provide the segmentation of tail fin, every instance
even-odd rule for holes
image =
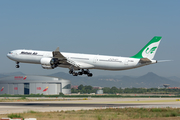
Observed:
[[[139,59],[143,58],[147,58],[151,60],[153,59],[158,47],[162,37],[158,36],[156,36],[152,38],[150,42],[149,40],[149,43],[148,43],[135,55],[130,58],[137,58]]]

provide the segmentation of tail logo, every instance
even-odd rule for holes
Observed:
[[[156,42],[154,43],[153,43],[147,46],[142,53],[142,57],[144,58],[153,59],[154,56],[157,50],[159,43],[160,42]]]
[[[158,48],[156,47],[152,47],[149,51],[149,47],[148,47],[145,52],[147,53],[145,54],[151,54]]]
[[[4,87],[2,87],[1,91],[5,90],[4,89]]]
[[[44,92],[48,90],[48,87],[47,87],[42,91]]]
[[[156,36],[152,39],[150,39],[152,40],[148,42],[137,54],[131,57],[132,58],[136,58],[140,59],[143,58],[147,58],[151,60],[153,59],[157,50],[162,37],[158,36]]]
[[[25,80],[27,79],[27,76],[26,76],[22,79]]]

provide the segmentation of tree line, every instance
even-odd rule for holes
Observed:
[[[123,94],[132,94],[130,93],[137,94],[150,94],[148,93],[157,94],[180,94],[180,89],[174,89],[158,88],[160,89],[156,88],[126,88],[122,89],[124,88],[110,87],[112,88],[108,87],[104,87],[103,89],[102,87],[103,93],[108,94],[118,94],[116,93]],[[92,86],[88,85],[83,86],[82,84],[78,86],[78,89],[73,88],[71,89],[71,93],[79,93],[83,94],[84,92],[84,94],[86,93],[90,94],[88,93],[97,93],[95,92],[99,89],[97,88],[93,88]]]

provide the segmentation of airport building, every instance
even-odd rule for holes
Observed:
[[[97,89],[96,94],[103,94],[103,90],[98,90]]]
[[[71,85],[70,80],[66,80],[61,78],[52,77],[40,76],[28,76],[30,75],[25,76],[19,75],[21,76],[14,76],[2,78],[0,80],[0,94],[10,94],[15,95],[17,94],[22,95],[27,94],[25,95],[32,94],[38,94],[51,95],[55,95],[60,93],[67,94],[71,94]]]

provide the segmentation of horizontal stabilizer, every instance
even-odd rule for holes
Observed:
[[[147,58],[141,58],[139,62],[143,64],[151,63],[152,61]]]
[[[156,62],[165,62],[172,61],[174,60],[159,60]]]

